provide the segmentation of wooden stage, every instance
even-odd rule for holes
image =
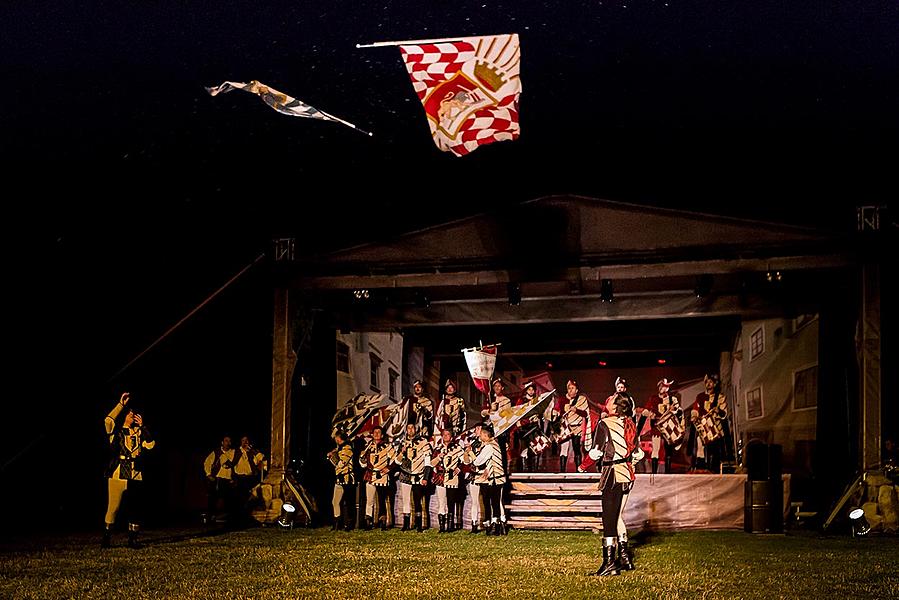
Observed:
[[[679,529],[742,529],[744,524],[745,490],[746,474],[637,474],[637,478],[624,510],[625,521],[630,529],[674,530]],[[601,496],[595,488],[599,480],[599,473],[512,473],[511,478],[511,490],[506,500],[506,510],[511,526],[522,529],[602,529],[602,507]],[[789,507],[789,475],[784,475],[783,507]]]

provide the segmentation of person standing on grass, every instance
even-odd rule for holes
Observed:
[[[108,483],[108,502],[101,548],[111,547],[111,533],[124,497],[128,515],[128,547],[139,548],[138,534],[143,513],[143,503],[142,492],[143,478],[141,461],[143,452],[155,448],[155,442],[149,431],[144,425],[143,418],[129,407],[130,397],[129,392],[124,392],[117,404],[105,418],[104,424],[109,443],[110,459],[105,473]]]
[[[259,484],[264,466],[264,454],[253,447],[248,436],[242,436],[240,446],[234,451],[232,472],[236,487],[237,499],[236,503],[241,513],[241,519],[249,523],[254,491]]]
[[[477,471],[475,482],[480,487],[480,493],[484,500],[484,525],[486,534],[500,535],[504,533],[500,520],[501,487],[506,483],[506,474],[503,467],[502,453],[494,436],[494,430],[492,424],[483,424],[480,431],[481,447],[473,463]]]
[[[643,453],[640,448],[633,416],[633,403],[631,398],[624,393],[616,393],[608,407],[613,411],[611,415],[601,420],[596,432],[595,444],[588,455],[592,461],[601,461],[601,475],[597,488],[602,492],[603,550],[603,563],[593,575],[601,576],[618,575],[621,570],[634,570],[634,564],[628,548],[627,531],[622,514],[627,498],[635,480],[634,463],[642,459]]]
[[[223,502],[225,512],[229,520],[233,518],[235,493],[234,489],[235,483],[232,471],[234,464],[234,450],[232,446],[232,440],[230,436],[224,436],[221,442],[220,448],[213,450],[206,458],[204,462],[204,468],[207,484],[207,519],[212,520],[215,516],[219,500]]]
[[[384,431],[382,427],[376,425],[371,432],[371,440],[365,448],[359,459],[360,466],[365,469],[363,477],[366,485],[366,513],[365,530],[371,530],[374,526],[375,506],[377,505],[377,514],[379,526],[382,531],[387,530],[387,499],[390,482],[390,465],[393,460],[395,451],[392,445],[384,440]]]
[[[415,514],[414,525],[418,532],[422,532],[423,513],[426,509],[425,496],[425,489],[429,481],[431,473],[431,458],[432,450],[431,445],[427,437],[420,435],[414,424],[407,425],[406,437],[393,459],[401,467],[398,476],[401,496],[403,515],[403,532],[411,529],[411,517],[414,503]]]
[[[331,450],[327,456],[330,462],[334,465],[336,477],[332,499],[332,506],[334,518],[331,531],[337,531],[342,527],[347,531],[351,531],[353,518],[355,514],[355,478],[353,470],[353,453],[352,446],[348,443],[347,436],[343,431],[338,430],[333,436],[337,447]]]
[[[463,455],[462,462],[464,466],[463,469],[466,473],[465,477],[470,501],[470,507],[471,533],[475,534],[479,532],[481,509],[481,505],[480,488],[475,480],[477,470],[474,466],[473,463],[482,445],[480,437],[480,432],[484,424],[479,422],[473,429],[473,435]],[[460,528],[462,528],[462,514],[460,511]]]

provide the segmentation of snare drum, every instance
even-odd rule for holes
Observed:
[[[530,440],[529,445],[530,450],[536,455],[541,454],[551,443],[549,438],[545,435],[541,433],[538,433]]]
[[[723,437],[724,432],[720,417],[712,413],[709,413],[701,417],[697,425],[697,431],[703,444],[707,445]]]
[[[656,426],[665,442],[670,445],[677,445],[682,441],[685,433],[685,429],[682,414],[678,414],[679,411],[669,410],[658,419]]]

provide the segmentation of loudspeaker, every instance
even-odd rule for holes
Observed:
[[[783,533],[783,486],[781,478],[776,480],[746,480],[744,491],[744,528],[747,533]]]
[[[782,473],[782,446],[774,444],[752,443],[746,447],[746,463],[748,478],[751,481],[775,480],[780,481]]]

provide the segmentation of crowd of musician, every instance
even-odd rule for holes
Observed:
[[[666,474],[674,472],[673,456],[683,448],[689,461],[682,471],[718,471],[722,461],[730,458],[726,399],[720,393],[717,376],[705,376],[706,391],[698,395],[693,405],[683,409],[679,395],[670,392],[674,382],[665,378],[658,382],[658,391],[640,408],[627,391],[627,381],[618,377],[615,390],[599,407],[598,415],[573,379],[568,381],[565,394],[554,397],[539,411],[534,411],[501,432],[493,430],[502,417],[517,407],[534,403],[538,390],[534,381],[523,384],[523,392],[514,399],[506,395],[503,380],[493,380],[489,403],[480,410],[481,421],[470,425],[469,414],[479,414],[457,395],[454,381],[445,381],[442,400],[437,406],[425,393],[421,381],[414,382],[412,395],[406,398],[405,430],[390,436],[379,425],[351,438],[338,428],[333,435],[337,446],[328,454],[336,475],[333,499],[334,530],[356,527],[358,500],[359,527],[385,530],[397,524],[404,531],[430,529],[430,509],[436,497],[437,526],[441,533],[464,529],[496,536],[509,532],[504,499],[510,471],[583,471],[592,469],[596,461],[587,455],[592,449],[602,455],[606,417],[621,417],[622,409],[616,410],[616,399],[627,399],[626,415],[630,420],[634,447],[620,458],[632,475],[639,470],[658,472],[661,463]],[[644,448],[650,459],[641,464],[630,455]],[[466,496],[471,500],[466,523],[462,511]]]

